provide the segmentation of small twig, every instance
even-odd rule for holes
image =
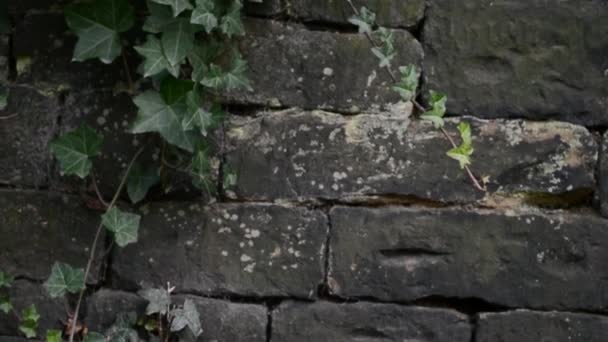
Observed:
[[[100,222],[97,229],[91,248],[89,258],[85,269],[84,276],[85,287],[80,292],[74,313],[73,322],[77,322],[80,309],[86,288],[86,282],[91,269],[91,267],[95,258],[95,253],[103,227],[102,221]],[[136,153],[131,160],[119,185],[111,201],[108,206],[108,210],[112,208],[116,203],[125,184],[130,171],[136,160],[144,150],[145,146],[142,146]],[[74,324],[70,330],[69,342],[73,342],[75,333]]]
[[[131,75],[130,71],[126,57],[124,50],[123,49],[122,55],[121,53],[122,57],[123,64],[127,78],[128,83],[130,92],[133,93],[134,91],[134,84]]]
[[[103,204],[106,208],[109,207],[109,203],[106,202],[98,187],[95,175],[94,169],[92,169],[91,172],[91,180],[93,184],[94,189],[99,201]]]

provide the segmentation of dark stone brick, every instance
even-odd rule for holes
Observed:
[[[275,16],[280,14],[285,11],[285,6],[281,0],[244,0],[244,13],[248,15],[269,16]]]
[[[406,301],[435,296],[450,298],[477,298],[488,302],[511,307],[600,310],[607,307],[608,278],[605,263],[608,258],[608,221],[590,213],[580,214],[557,211],[546,212],[532,211],[527,212],[454,209],[387,208],[373,209],[338,207],[330,212],[332,227],[329,284],[333,293],[345,297],[372,297],[389,301]]]
[[[323,252],[327,229],[325,219],[321,212],[287,206],[266,204],[221,204],[204,207],[194,202],[153,204],[142,208],[143,216],[138,244],[115,250],[112,266],[114,286],[130,289],[164,286],[167,281],[176,286],[178,291],[217,295],[232,294],[251,296],[281,296],[314,297],[317,286],[323,279]]]
[[[608,23],[605,19],[608,15],[608,6],[602,1],[547,0],[531,1],[526,0],[502,1],[469,0],[463,1],[435,0],[429,2],[424,28],[423,39],[425,47],[425,88],[439,90],[449,94],[448,111],[452,113],[473,115],[486,118],[507,117],[524,117],[537,120],[558,119],[586,125],[606,125],[608,121],[608,79],[606,71],[608,67]]]
[[[408,307],[391,304],[360,303],[350,304],[340,304],[325,302],[305,303],[287,302],[282,304],[272,312],[273,320],[273,330],[272,341],[284,342],[319,341],[336,342],[359,341],[408,341],[441,342],[470,342],[471,330],[467,316],[450,310],[418,307]]]
[[[540,341],[555,342],[602,342],[608,340],[608,317],[586,314],[555,312],[537,312],[525,310],[518,310],[504,313],[484,313],[480,315],[478,322],[478,328],[475,341],[482,342],[536,342]]]
[[[146,300],[133,293],[105,289],[101,289],[88,298],[86,302],[86,313],[84,323],[90,331],[103,332],[112,326],[119,314],[126,314],[133,313],[138,317],[144,317],[147,304]]]
[[[483,192],[474,189],[466,175],[459,167],[458,163],[444,155],[450,146],[440,132],[427,123],[409,119],[410,105],[391,112],[367,115],[345,116],[319,111],[308,112],[295,110],[278,112],[264,112],[252,118],[235,117],[227,129],[228,149],[228,164],[235,168],[239,176],[233,196],[255,200],[327,198],[331,199],[379,195],[408,195],[435,200],[464,203],[480,200],[489,201]],[[486,121],[464,118],[472,124],[474,149],[472,168],[482,176],[490,176],[489,195],[526,193],[555,195],[579,191],[590,193],[595,185],[594,171],[597,155],[597,145],[593,137],[585,128],[566,123],[552,122],[506,121],[502,120]],[[448,120],[447,130],[456,135],[455,120]]]

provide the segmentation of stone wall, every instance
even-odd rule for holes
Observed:
[[[411,105],[394,106],[388,77],[377,65],[367,40],[346,22],[351,13],[346,0],[268,0],[246,3],[248,33],[240,45],[249,62],[254,91],[226,94],[225,100],[233,113],[224,127],[218,161],[238,170],[238,184],[211,203],[187,185],[132,209],[143,214],[139,243],[105,253],[110,241],[101,247],[86,300],[85,324],[93,331],[110,326],[119,311],[143,311],[146,303],[134,293],[139,289],[172,282],[181,296],[192,297],[202,313],[204,333],[199,341],[265,341],[584,342],[608,342],[608,218],[608,141],[603,133],[608,124],[608,3],[601,0],[426,0],[360,0],[378,14],[378,22],[395,30],[399,55],[394,64],[414,63],[423,69],[422,87],[448,93],[449,131],[463,117],[473,125],[474,171],[489,178],[488,193],[476,191],[454,161],[444,156],[449,144],[431,126],[412,117]],[[0,39],[0,79],[11,87],[8,106],[0,115],[0,269],[18,278],[10,293],[18,310],[34,302],[42,314],[40,331],[59,327],[66,318],[65,301],[48,298],[41,285],[55,260],[83,266],[100,213],[87,206],[89,193],[74,180],[60,176],[48,150],[49,140],[85,121],[105,135],[106,145],[98,164],[102,192],[109,194],[121,169],[141,142],[123,131],[136,114],[129,96],[119,91],[126,80],[120,60],[111,65],[69,62],[75,38],[68,33],[60,10],[65,1],[22,0],[8,1],[15,30]],[[0,341],[20,341],[15,318],[0,314]],[[135,71],[138,58],[131,52],[127,61]]]

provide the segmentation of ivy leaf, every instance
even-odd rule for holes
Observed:
[[[145,198],[150,188],[157,184],[160,179],[158,170],[156,167],[144,169],[139,163],[136,163],[131,170],[127,182],[127,192],[130,199],[134,204],[139,202]]]
[[[173,16],[176,17],[182,12],[186,10],[192,9],[192,5],[190,4],[189,0],[151,0],[159,4],[167,5],[171,6],[171,7],[173,11]]]
[[[365,7],[362,7],[360,11],[358,16],[354,16],[347,20],[350,22],[350,23],[358,27],[359,33],[368,33],[368,34],[372,32],[372,27],[374,24],[376,19],[376,15]]]
[[[460,167],[464,169],[466,166],[471,164],[470,156],[473,154],[474,150],[472,147],[471,129],[469,124],[465,122],[460,122],[458,128],[462,140],[461,145],[448,151],[446,154],[450,157],[458,161],[460,165]]]
[[[162,47],[165,56],[171,65],[177,65],[181,63],[190,52],[194,45],[195,32],[193,27],[187,19],[178,19],[167,25],[164,29],[161,37]]]
[[[34,304],[33,304],[28,307],[22,311],[21,317],[21,321],[19,326],[19,330],[28,338],[33,338],[37,336],[38,321],[40,317],[38,313]]]
[[[171,326],[170,330],[174,332],[179,331],[183,329],[187,326],[197,338],[203,331],[200,320],[200,316],[198,311],[193,301],[189,299],[186,299],[183,308],[174,309],[172,312],[174,317]]]
[[[132,26],[134,22],[134,13],[133,9],[127,0],[96,0],[91,3],[76,4],[68,7],[65,12],[66,20],[69,28],[77,34],[79,38],[74,50],[73,56],[73,60],[78,61],[94,58],[99,58],[102,62],[107,64],[112,62],[121,52],[121,46],[119,33],[129,30]]]
[[[214,28],[218,26],[218,22],[217,17],[213,14],[214,4],[213,0],[196,0],[196,6],[192,13],[190,21],[192,24],[196,24],[203,25],[207,33],[210,33]]]
[[[12,304],[11,304],[9,295],[7,294],[0,294],[0,311],[5,312],[3,313],[8,314],[13,308]]]
[[[232,170],[227,168],[224,172],[223,187],[224,189],[228,189],[231,188],[237,184],[238,178],[236,172]]]
[[[229,72],[224,75],[224,81],[223,81],[225,88],[229,90],[241,88],[249,90],[252,90],[251,86],[248,79],[245,74],[247,70],[247,62],[239,55],[233,60],[231,68]]]
[[[179,73],[179,69],[172,66],[163,53],[160,40],[152,35],[148,35],[146,43],[140,46],[135,46],[134,49],[145,59],[142,63],[143,77],[149,77],[157,74],[167,69],[173,76],[177,77]]]
[[[174,19],[171,8],[164,5],[159,4],[155,3],[151,0],[148,0],[147,3],[149,14],[142,28],[145,32],[156,33],[160,33],[167,24],[171,23]]]
[[[62,342],[62,332],[59,330],[48,330],[46,334],[46,342]],[[86,342],[86,337],[85,340]]]
[[[167,313],[171,302],[170,299],[170,295],[168,291],[164,289],[160,288],[154,288],[152,289],[147,289],[139,291],[138,295],[145,299],[149,301],[146,311],[146,315],[151,315],[157,313],[159,313],[163,315]]]
[[[5,287],[10,287],[14,279],[10,276],[1,271],[0,272],[0,288]]]
[[[84,279],[84,269],[76,269],[65,263],[55,262],[52,268],[50,276],[44,284],[44,286],[51,297],[54,298],[62,296],[67,292],[72,293],[76,293],[85,288]]]
[[[221,50],[221,44],[214,40],[210,39],[203,44],[197,44],[191,51],[188,56],[188,59],[193,70],[191,75],[191,79],[196,82],[200,82],[204,77],[208,73],[209,69],[208,65],[217,57]]]
[[[207,87],[214,89],[219,89],[223,88],[224,84],[224,74],[220,66],[214,64],[210,64],[209,69],[207,73],[200,81],[201,84]]]
[[[101,334],[96,332],[88,332],[84,337],[84,342],[105,342],[107,341],[104,335]]]
[[[241,11],[242,5],[239,0],[234,0],[231,5],[226,15],[221,18],[220,28],[222,32],[229,37],[240,35],[244,35],[244,30],[243,25],[241,19]]]
[[[159,92],[148,90],[134,99],[134,102],[139,109],[138,114],[131,131],[134,133],[157,132],[168,142],[185,150],[192,152],[194,144],[192,135],[183,130],[181,123],[187,110],[186,105],[183,101],[179,101],[171,105],[167,104]]]
[[[443,116],[445,115],[446,109],[447,95],[431,90],[430,93],[430,101],[431,109],[424,113],[420,117],[424,120],[431,121],[437,129],[444,126]]]
[[[207,191],[208,193],[212,193],[214,189],[213,187],[213,183],[211,179],[211,169],[207,152],[203,149],[199,149],[195,154],[192,161],[190,168],[190,172],[193,179],[193,185],[199,189]]]
[[[138,236],[138,232],[141,216],[123,211],[114,206],[102,215],[102,223],[108,230],[114,233],[114,237],[116,242],[121,248],[131,243],[137,242]]]
[[[107,338],[103,341],[122,342],[131,342],[140,340],[136,331],[132,327],[135,323],[136,319],[134,313],[125,313],[123,312],[118,314],[118,316],[113,324],[106,332]]]
[[[417,70],[415,65],[411,64],[410,65],[399,67],[400,75],[400,80],[393,88],[401,97],[405,101],[411,101],[415,97],[419,78],[420,74]]]
[[[198,127],[200,131],[203,136],[206,136],[208,128],[213,124],[213,115],[211,112],[204,109],[201,100],[200,96],[197,91],[193,90],[187,94],[186,101],[188,109],[187,114],[184,118],[182,122],[182,126],[184,130],[191,130]]]
[[[81,178],[85,178],[89,173],[93,164],[90,159],[98,154],[101,148],[103,138],[99,135],[89,126],[84,125],[79,128],[71,132],[65,134],[52,141],[50,145],[50,149],[59,162],[61,174],[76,175]]]
[[[161,83],[160,88],[160,92],[163,99],[168,105],[172,105],[177,103],[185,101],[186,94],[192,90],[194,86],[193,82],[189,80],[184,80],[170,77],[164,79]]]

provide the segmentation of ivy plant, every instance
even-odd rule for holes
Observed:
[[[14,278],[0,270],[0,319],[3,319],[2,315],[12,314],[19,322],[18,330],[27,338],[33,338],[37,337],[38,323],[40,316],[35,305],[32,304],[25,308],[19,314],[12,304],[8,290],[12,285]]]

